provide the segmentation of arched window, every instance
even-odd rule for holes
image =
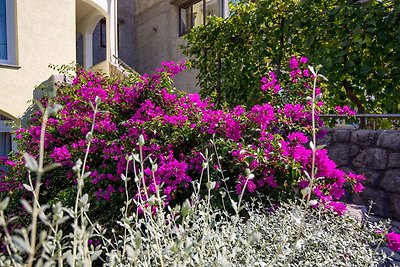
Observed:
[[[16,64],[15,31],[14,4],[14,0],[0,0],[0,63],[7,64]]]
[[[0,115],[0,157],[4,157],[8,155],[11,150],[13,149],[13,145],[11,131],[11,126],[8,124],[12,122],[12,120],[2,115]]]

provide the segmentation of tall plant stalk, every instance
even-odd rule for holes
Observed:
[[[82,190],[84,185],[84,180],[90,173],[85,172],[87,160],[89,154],[91,143],[93,139],[93,134],[95,123],[96,116],[98,111],[98,106],[101,100],[96,96],[94,105],[92,105],[93,109],[93,119],[90,132],[87,134],[86,138],[88,142],[83,162],[80,170],[77,170],[78,182],[78,187],[75,204],[74,209],[74,236],[73,240],[72,259],[72,266],[75,267],[76,265],[77,252],[78,242],[77,238],[78,236],[78,218],[79,218],[78,214],[79,202],[81,198],[82,194]],[[81,224],[84,228],[84,218],[82,213],[81,215]],[[78,241],[82,243],[82,240]],[[87,246],[85,243],[85,247]]]
[[[45,130],[49,115],[49,107],[45,107],[44,111],[42,106],[41,108],[43,112],[43,117],[41,127],[40,139],[39,148],[39,162],[37,170],[35,171],[36,175],[36,180],[33,198],[33,209],[31,219],[32,223],[32,227],[30,235],[30,248],[28,262],[28,267],[30,267],[33,265],[36,252],[36,240],[38,217],[40,208],[38,204],[39,202],[41,179],[44,172],[43,165],[44,167],[44,150]]]

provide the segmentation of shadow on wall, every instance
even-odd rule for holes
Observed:
[[[46,80],[34,88],[33,93],[33,100],[35,100],[37,100],[42,98],[47,94],[51,93],[50,94],[55,92],[55,85],[58,83],[66,82],[66,76],[64,75],[52,75]],[[37,108],[34,102],[35,101],[32,101],[31,105],[29,106],[21,117],[20,120],[21,127],[25,127],[29,126],[30,117],[31,115]]]

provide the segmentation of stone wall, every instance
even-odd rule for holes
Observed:
[[[390,131],[382,130],[378,131],[366,130],[334,129],[329,129],[327,134],[318,142],[326,144],[330,156],[342,170],[365,174],[367,180],[364,182],[365,190],[361,194],[347,193],[346,200],[354,203],[369,206],[369,201],[374,201],[372,211],[375,215],[400,220],[400,131]]]

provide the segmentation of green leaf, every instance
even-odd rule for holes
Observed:
[[[10,198],[8,197],[7,197],[1,201],[0,204],[0,211],[4,211],[7,207],[9,203]]]
[[[37,172],[39,167],[38,168],[38,163],[35,158],[32,157],[32,156],[25,152],[23,155],[23,157],[25,161],[25,165],[29,170],[33,172]]]

